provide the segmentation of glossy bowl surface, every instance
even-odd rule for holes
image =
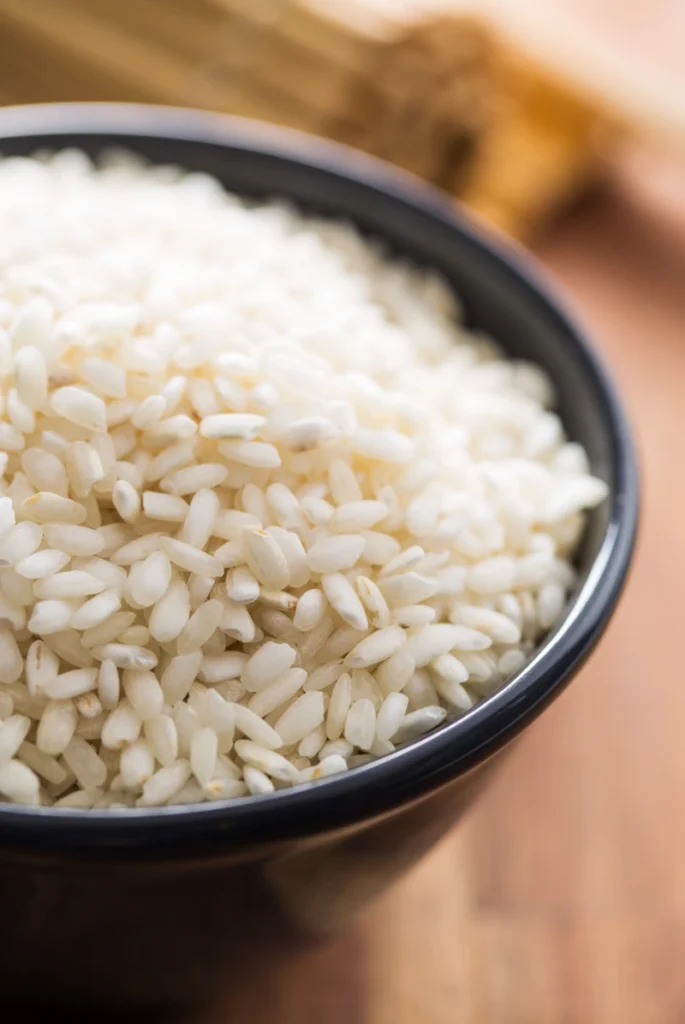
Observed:
[[[322,854],[330,872],[334,851],[344,846],[349,863],[338,875],[341,892],[362,874],[365,899],[424,851],[450,825],[462,805],[470,799],[477,772],[554,698],[583,662],[606,625],[625,580],[635,538],[638,503],[637,471],[630,430],[612,383],[594,350],[523,253],[490,238],[443,196],[417,180],[358,153],[290,131],[196,111],[106,104],[75,104],[0,109],[0,151],[5,155],[28,155],[39,149],[77,147],[94,155],[114,145],[137,152],[156,163],[171,163],[217,176],[230,190],[256,197],[285,196],[307,211],[353,221],[364,233],[384,239],[395,252],[440,270],[463,299],[467,324],[490,332],[510,353],[544,365],[558,390],[560,412],[570,436],[586,446],[594,471],[611,485],[610,499],[591,516],[579,560],[580,582],[562,620],[530,661],[505,686],[462,718],[381,760],[327,780],[270,795],[231,802],[135,811],[60,811],[0,805],[0,897],[34,909],[16,949],[43,934],[46,916],[59,915],[68,903],[76,915],[73,939],[88,937],[88,921],[74,903],[92,898],[104,877],[112,884],[109,914],[128,901],[131,915],[119,920],[119,933],[135,926],[143,937],[161,939],[149,921],[166,884],[195,894],[195,904],[168,924],[187,940],[195,927],[213,929],[209,877],[216,877],[222,898],[238,913],[238,888],[246,894],[285,860],[296,890],[316,890],[314,864]],[[197,988],[186,958],[162,974],[174,995],[189,994]],[[153,981],[135,977],[131,961],[120,990],[135,999],[149,999]],[[101,995],[109,977],[100,955],[92,954],[92,993]],[[392,870],[381,871],[380,850],[386,859],[391,848],[401,851]],[[349,852],[354,842],[362,842],[362,866]],[[48,989],[66,992],[55,971]],[[322,909],[326,900],[322,889],[309,901]],[[380,854],[373,882],[374,849]],[[94,899],[103,914],[102,892]]]

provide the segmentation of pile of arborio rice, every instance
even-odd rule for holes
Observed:
[[[604,499],[606,486],[589,475],[585,452],[564,437],[549,381],[538,368],[504,359],[490,340],[460,328],[458,302],[436,274],[389,259],[348,225],[311,220],[281,205],[247,206],[207,176],[144,166],[120,156],[97,171],[80,152],[66,152],[42,159],[4,159],[0,169],[0,799],[73,808],[142,807],[262,794],[344,771],[429,731],[449,716],[461,715],[513,673],[562,612],[575,577],[569,561],[583,526],[583,511]]]

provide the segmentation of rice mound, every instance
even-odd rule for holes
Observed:
[[[97,167],[77,151],[0,162],[0,800],[72,808],[130,808],[249,796],[326,777],[383,755],[471,708],[518,669],[562,613],[575,578],[571,560],[584,526],[584,511],[604,500],[607,485],[591,476],[583,449],[565,438],[550,383],[540,368],[505,358],[492,340],[460,326],[458,301],[438,275],[391,258],[348,225],[307,218],[282,203],[246,204],[207,176],[168,167],[150,168],[120,153]]]

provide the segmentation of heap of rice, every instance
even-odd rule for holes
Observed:
[[[575,578],[569,560],[583,528],[583,510],[603,500],[607,487],[589,475],[584,450],[565,439],[547,377],[535,367],[504,359],[490,340],[460,328],[456,298],[435,274],[387,258],[349,226],[309,220],[283,205],[247,206],[209,177],[117,159],[96,170],[81,153],[65,152],[40,159],[0,161],[0,796],[8,801],[70,808],[140,807],[262,794],[343,771],[388,752],[468,709],[516,670],[561,613]]]

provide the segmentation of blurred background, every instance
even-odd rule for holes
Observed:
[[[608,635],[579,679],[512,751],[495,785],[451,838],[348,933],[274,979],[268,993],[228,994],[197,1022],[368,1024],[602,1024],[677,1024],[685,1019],[685,757],[682,753],[685,689],[677,639],[685,600],[685,548],[681,530],[679,443],[685,422],[685,9],[681,0],[324,0],[0,0],[0,104],[74,100],[136,101],[204,107],[288,125],[353,144],[425,177],[467,205],[474,216],[533,250],[612,365],[632,414],[641,449],[645,492],[641,545],[630,586]]]

